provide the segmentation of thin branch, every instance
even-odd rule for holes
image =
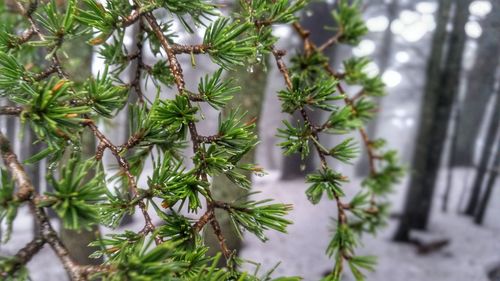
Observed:
[[[115,157],[119,165],[126,176],[131,190],[134,196],[136,196],[138,192],[137,184],[135,178],[131,173],[128,161],[120,155],[120,149],[116,146],[101,132],[99,130],[92,120],[88,119],[84,124],[91,129],[95,136],[99,139],[100,143],[96,154],[96,158],[100,158],[106,148],[110,149],[112,153]],[[143,201],[139,201],[138,205],[143,215],[145,221],[145,225],[143,231],[145,235],[155,231],[155,227],[147,210],[147,206]],[[45,39],[43,35],[33,19],[30,13],[26,11],[20,2],[16,1],[17,4],[20,10],[26,17],[30,23],[31,27],[41,40],[44,41]],[[68,75],[64,72],[56,52],[52,57],[52,66],[55,70],[60,78],[68,79]],[[161,238],[156,234],[154,238],[156,244],[159,244],[163,242]],[[138,13],[137,18],[133,17],[129,24],[131,24],[136,20],[140,18]],[[39,3],[36,0],[34,2]]]
[[[24,169],[20,164],[16,156],[11,149],[10,144],[7,138],[0,131],[0,152],[2,156],[4,163],[11,173],[14,181],[18,187],[18,191],[15,196],[21,201],[26,201],[30,199],[34,191],[33,185],[32,184]]]
[[[40,81],[45,79],[49,77],[52,74],[58,72],[58,69],[56,65],[54,64],[53,64],[43,71],[39,73],[34,74],[33,79],[37,80],[35,81]]]
[[[198,142],[203,143],[213,143],[219,141],[221,138],[221,136],[217,134],[218,135],[206,136],[198,136]]]
[[[187,95],[185,92],[185,83],[182,68],[176,56],[176,49],[172,46],[180,46],[178,45],[171,45],[163,33],[154,16],[150,12],[143,15],[146,19],[165,52],[166,52],[171,72],[174,77],[175,82],[179,95]],[[217,218],[214,215],[210,222],[210,223],[215,234],[218,240],[223,254],[226,259],[226,261],[230,259],[231,253],[226,244],[225,238],[222,234]],[[196,124],[192,121],[188,123],[194,153],[204,153],[201,149]],[[207,198],[207,212],[213,212],[214,205],[213,207],[210,191]],[[201,180],[208,182],[208,177],[206,173],[200,173]],[[134,0],[134,3],[139,6],[141,4],[136,0]],[[187,106],[192,107],[189,101]],[[189,50],[190,52],[195,50]]]
[[[336,34],[327,40],[327,41],[317,48],[317,51],[322,52],[329,47],[337,43],[338,43],[338,41],[342,35],[342,30],[339,30]]]
[[[309,55],[315,52],[323,52],[325,49],[338,42],[338,39],[343,35],[341,30],[334,36],[327,40],[324,44],[317,48],[309,39],[310,31],[301,26],[297,21],[292,25],[303,41],[304,54]],[[318,132],[326,129],[327,125],[319,126],[312,124],[305,109],[300,107],[300,112],[304,120],[304,122],[310,129],[312,133],[313,142],[321,162],[323,168],[326,169],[328,165],[325,158],[328,154],[324,152],[319,144]],[[292,83],[286,66],[282,58],[284,55],[272,49],[279,70],[282,74],[287,86],[291,91],[292,87]],[[375,164],[375,157],[371,143],[364,129],[360,127],[359,131],[362,137],[364,145],[366,146],[369,156],[371,174],[376,175]],[[336,202],[338,214],[338,225],[348,224],[345,210],[349,210],[351,207],[349,204],[343,203],[336,193],[334,196]],[[353,105],[353,101],[347,98],[346,94],[340,83],[338,83],[337,87],[339,91],[345,98],[346,105],[350,106],[351,110],[355,110]],[[353,254],[343,250],[341,254],[341,259],[339,265],[342,269],[344,260],[349,260]],[[370,201],[371,205],[370,208],[364,211],[373,213],[377,212],[374,194],[373,192]],[[329,67],[328,63],[325,63],[325,69],[332,77],[339,78],[340,74],[338,74]]]
[[[139,191],[137,185],[136,179],[132,174],[130,170],[130,166],[128,162],[120,153],[121,149],[116,146],[101,132],[99,130],[92,120],[88,119],[88,121],[84,124],[91,129],[97,139],[99,139],[100,143],[98,146],[98,153],[102,156],[104,149],[108,148],[111,152],[117,161],[123,172],[126,176],[133,196],[137,196]],[[155,226],[152,222],[152,220],[147,210],[147,206],[141,199],[138,204],[145,221],[145,225],[143,231],[142,229],[143,234],[146,234],[154,232]],[[153,237],[157,246],[163,242],[161,238],[157,235]]]
[[[141,83],[142,69],[144,68],[143,55],[144,24],[140,15],[138,19],[139,21],[139,29],[137,33],[137,40],[136,49],[137,49],[135,53],[126,57],[130,60],[137,59],[134,79],[131,83],[132,88],[133,87],[139,101],[142,105],[144,102],[144,95],[141,88]]]
[[[202,230],[204,226],[212,220],[214,216],[214,209],[212,208],[213,209],[208,209],[198,220],[193,226],[194,231],[196,232],[200,232]]]
[[[32,38],[35,33],[33,29],[31,27],[27,29],[22,35],[17,38],[16,44],[21,45],[27,42]]]
[[[1,106],[0,109],[0,115],[18,116],[20,115],[23,110],[23,108],[19,106]]]
[[[6,278],[12,275],[20,269],[20,267],[28,263],[33,257],[37,253],[44,247],[45,240],[39,237],[34,239],[27,244],[17,252],[13,258],[14,262],[9,271],[0,272],[0,277],[7,279]]]
[[[79,281],[87,279],[81,273],[82,267],[74,262],[71,258],[67,249],[58,236],[51,224],[43,208],[37,207],[35,203],[37,195],[33,186],[24,169],[20,164],[16,156],[12,151],[10,143],[3,133],[0,130],[0,151],[5,165],[11,174],[18,188],[17,197],[29,201],[29,205],[35,216],[40,226],[40,237],[34,240],[18,252],[19,257],[24,264],[28,262],[31,258],[43,245],[43,243],[48,243],[60,260],[66,270],[73,280]],[[102,267],[92,269],[95,271],[101,271]],[[88,265],[84,269],[88,271]]]
[[[373,149],[372,143],[368,136],[367,131],[363,128],[359,128],[358,130],[360,134],[362,140],[367,152],[370,170],[370,175],[373,175],[377,174],[375,161],[377,158]],[[364,91],[361,91],[351,99],[348,98],[346,92],[343,87],[339,82],[337,88],[340,94],[344,96],[344,101],[346,105],[350,106],[350,107],[354,114],[357,114],[353,101],[359,97],[359,96],[363,95]],[[331,76],[336,77],[337,73],[329,65],[325,65],[325,69]]]
[[[202,44],[196,45],[187,45],[173,44],[172,43],[171,48],[174,54],[204,54],[210,49],[209,45]]]

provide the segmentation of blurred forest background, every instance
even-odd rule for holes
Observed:
[[[434,280],[475,281],[500,280],[500,97],[500,0],[365,0],[363,10],[370,34],[355,48],[342,46],[331,49],[330,56],[340,69],[342,59],[350,55],[371,57],[374,61],[365,70],[372,74],[381,74],[390,94],[381,99],[379,112],[375,121],[369,124],[368,132],[371,137],[384,137],[398,151],[407,169],[406,178],[391,195],[392,206],[390,222],[386,230],[375,238],[366,237],[363,251],[379,256],[378,271],[368,274],[368,280]],[[241,256],[261,263],[267,269],[282,261],[277,272],[303,276],[308,280],[318,280],[332,264],[322,252],[328,242],[330,229],[324,225],[336,213],[329,204],[310,205],[305,195],[304,174],[318,166],[318,159],[312,158],[302,163],[299,157],[283,157],[277,143],[276,133],[286,115],[281,113],[277,93],[284,85],[275,66],[267,57],[262,57],[268,67],[249,67],[227,74],[239,79],[244,93],[232,101],[232,106],[239,106],[249,111],[248,118],[257,117],[261,143],[253,156],[268,174],[254,179],[254,189],[263,192],[254,196],[271,197],[295,205],[291,217],[294,222],[288,235],[273,233],[267,243],[261,244],[250,237],[241,242],[228,232],[230,247],[241,249]],[[312,40],[319,45],[332,35],[323,27],[334,25],[330,10],[338,3],[334,0],[312,2],[301,17],[302,25],[315,31]],[[68,49],[71,76],[84,78],[91,73],[97,74],[104,69],[102,59],[84,42],[75,42]],[[0,127],[12,139],[17,139],[13,146],[22,159],[34,154],[43,148],[32,144],[31,132],[19,126],[17,119],[1,116]],[[77,233],[65,231],[64,239],[78,261],[85,262],[91,250],[85,247],[94,237],[94,232]],[[63,268],[40,255],[29,264],[35,280],[53,280],[50,276],[60,276]],[[361,178],[370,172],[362,150],[359,161],[348,167],[336,167],[352,178],[345,189],[359,186]],[[127,111],[123,110],[120,123],[101,123],[115,143],[122,143],[129,137]],[[127,83],[141,78],[141,72],[156,62],[149,48],[145,48],[141,62],[124,72],[123,79]],[[300,41],[289,27],[282,26],[274,30],[282,39],[277,47],[291,51],[300,47]],[[216,70],[207,58],[199,58],[195,70],[186,70],[187,81],[198,81],[203,72]],[[129,28],[125,41],[131,52],[143,47],[139,39],[142,27],[137,24]],[[243,195],[222,178],[215,178],[219,197],[236,198]],[[22,245],[28,241],[34,227],[26,215],[25,223],[14,225],[14,231],[26,234],[13,237]],[[208,107],[202,108],[205,118],[202,133],[215,129],[217,114]],[[46,166],[41,165],[41,170],[30,168],[28,172],[42,190],[49,189],[43,177]],[[157,94],[149,81],[142,81],[142,90],[150,99]],[[230,13],[233,2],[224,0],[224,13]],[[129,217],[121,228],[133,227],[135,218]],[[16,250],[1,246],[0,253],[12,253]],[[164,89],[160,95],[169,96],[172,89]],[[333,145],[339,141],[333,138],[323,140]],[[316,112],[314,118],[322,119],[321,112]],[[197,30],[198,36],[202,37],[205,30]],[[187,36],[178,40],[188,44]]]

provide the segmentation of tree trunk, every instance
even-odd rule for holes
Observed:
[[[266,70],[268,63],[268,57],[265,57],[263,63],[266,66],[253,66],[253,72],[249,72],[246,67],[240,67],[235,71],[230,73],[231,77],[236,77],[242,88],[240,92],[236,94],[223,110],[223,117],[227,117],[231,111],[239,107],[240,113],[247,112],[241,121],[250,123],[253,119],[257,119],[257,124],[259,124],[261,115],[268,74]],[[244,190],[228,180],[225,175],[218,175],[213,178],[212,187],[212,194],[215,199],[230,202],[239,199],[244,199],[248,194],[248,190]],[[240,251],[242,246],[242,242],[233,229],[233,226],[226,211],[216,209],[215,213],[220,225],[228,247],[232,250]],[[209,248],[208,255],[214,255],[220,251],[218,241],[211,228],[207,227],[204,232],[205,242]],[[255,163],[255,148],[243,157],[240,163]],[[254,133],[258,134],[260,125],[266,125],[262,123],[254,128]],[[246,177],[251,181],[251,172],[246,172]],[[222,258],[220,263],[223,263]]]
[[[399,0],[393,0],[391,3],[387,4],[387,16],[389,24],[382,37],[382,41],[380,47],[380,52],[377,59],[380,74],[383,74],[391,64],[392,51],[393,43],[393,34],[390,27],[391,23],[397,18],[399,9]],[[365,148],[363,146],[360,159],[356,167],[356,175],[364,177],[369,174],[369,162],[368,155]],[[367,133],[370,139],[374,138],[377,130],[377,124],[379,120],[380,116],[378,115],[367,124]],[[378,108],[381,104],[381,99],[377,99],[376,101]]]
[[[485,180],[487,173],[488,165],[490,157],[495,153],[494,151],[496,136],[497,131],[500,126],[500,91],[496,98],[495,107],[492,114],[492,118],[487,131],[486,138],[484,146],[480,160],[471,190],[471,195],[469,199],[465,213],[466,214],[471,216],[475,214],[477,208],[481,193],[483,184]]]
[[[457,146],[454,151],[455,157],[452,166],[473,166],[475,142],[479,133],[480,126],[484,113],[484,109],[494,91],[495,79],[495,72],[500,54],[500,14],[500,0],[495,0],[490,2],[492,3],[492,10],[481,25],[483,28],[483,33],[479,40],[475,63],[468,78],[468,85],[465,98],[460,109],[461,115],[467,118],[461,118],[457,131]]]
[[[485,213],[489,204],[495,183],[500,170],[500,147],[497,146],[496,153],[492,155],[494,160],[492,165],[490,168],[491,173],[489,178],[487,182],[486,181],[485,191],[479,203],[477,211],[474,218],[474,222],[478,224],[482,224],[484,220]],[[500,119],[500,115],[497,115],[497,119]],[[497,99],[500,99],[498,96]],[[497,140],[498,142],[498,137]]]
[[[456,156],[455,152],[457,148],[457,130],[460,119],[459,101],[460,97],[458,95],[453,107],[451,120],[450,121],[450,125],[452,126],[449,138],[450,138],[449,153],[448,151],[449,155],[446,166],[447,165],[446,185],[442,201],[442,212],[448,212],[449,199],[453,184],[453,165]]]
[[[421,184],[421,194],[418,201],[419,205],[417,209],[420,211],[414,222],[414,228],[422,230],[426,228],[432,206],[432,201],[439,171],[442,153],[446,139],[453,102],[459,90],[463,51],[465,46],[466,36],[464,27],[468,20],[468,5],[469,1],[457,1],[453,25],[454,28],[450,36],[447,55],[440,78],[442,82],[439,89],[433,94],[437,96],[437,102],[434,109],[430,129],[427,134],[423,139],[423,143],[427,143],[427,153],[421,155],[417,155],[417,158],[423,157],[418,161],[420,165],[416,165],[416,171],[414,184]]]
[[[466,8],[468,1],[459,1],[457,12],[454,23],[454,30],[449,43],[450,48],[446,60],[446,70],[453,73],[444,72],[442,68],[442,59],[445,53],[446,26],[450,16],[451,0],[440,0],[439,8],[437,16],[437,26],[433,37],[431,53],[427,62],[426,81],[423,102],[421,107],[419,131],[413,158],[412,173],[406,196],[404,211],[394,239],[403,242],[409,241],[409,233],[411,229],[417,228],[424,229],[428,219],[437,171],[439,166],[440,154],[446,130],[451,105],[456,87],[452,82],[456,85],[460,67],[464,39],[463,26],[467,18]]]
[[[19,122],[18,122],[17,118],[10,117],[6,117],[6,132],[8,137],[12,139],[17,139],[17,134],[18,126]],[[16,151],[17,147],[17,142],[15,141],[11,144],[13,152],[18,152]],[[13,105],[13,103],[9,102],[8,101],[6,105]]]
[[[21,149],[20,153],[21,159],[27,159],[32,156],[36,154],[42,150],[42,142],[34,143],[37,138],[33,130],[29,129],[24,132],[24,137],[21,143]],[[34,187],[37,193],[39,193],[42,191],[41,172],[41,166],[37,164],[25,165],[25,169],[28,176],[32,181]],[[38,223],[36,219],[33,220],[34,228],[34,233],[35,235],[39,233],[39,227]]]

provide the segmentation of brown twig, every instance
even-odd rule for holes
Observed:
[[[315,52],[324,52],[325,49],[336,43],[342,35],[342,30],[340,30],[319,47],[317,47],[309,40],[310,31],[306,29],[296,21],[293,25],[295,30],[302,39],[304,51],[307,56]],[[311,130],[311,136],[323,168],[328,168],[326,160],[327,153],[320,148],[319,143],[318,133],[328,128],[328,122],[321,126],[312,124],[305,109],[302,108],[299,110],[305,123]],[[372,145],[365,130],[360,127],[359,132],[366,147],[368,152],[371,175],[376,175],[376,168],[375,164],[376,156],[374,153]],[[292,87],[291,79],[286,66],[282,59],[283,54],[273,49],[273,53],[279,70],[283,76],[287,86],[291,91]],[[350,205],[342,202],[338,195],[334,196],[337,205],[338,215],[338,225],[347,224],[347,217],[345,211],[351,209]],[[345,97],[344,100],[351,110],[356,111],[352,101],[364,94],[363,92],[355,96],[353,100],[349,99],[346,94],[340,83],[338,83],[337,88],[341,94]],[[325,67],[326,71],[333,77],[339,79],[343,77],[343,74],[337,74],[326,62]],[[377,212],[376,204],[373,192],[372,194],[369,207],[365,212]],[[348,260],[352,257],[352,253],[343,251],[341,256],[343,260]],[[338,266],[343,267],[342,263]]]
[[[322,52],[329,47],[337,43],[342,35],[342,30],[339,30],[335,35],[330,38],[324,43],[317,48],[317,51]]]
[[[48,68],[43,71],[39,73],[34,74],[33,77],[36,81],[40,81],[45,79],[51,75],[52,74],[57,72],[58,70],[56,65],[53,64],[48,67]]]
[[[102,151],[106,148],[109,149],[115,158],[128,180],[128,184],[133,195],[133,196],[137,196],[139,192],[135,178],[132,174],[130,170],[130,166],[128,162],[120,153],[121,149],[114,145],[103,133],[99,131],[97,127],[92,120],[88,119],[88,121],[84,124],[91,129],[95,136],[100,142],[98,147],[98,151],[101,151],[99,155],[102,155]],[[143,200],[139,200],[138,205],[143,215],[145,221],[145,225],[142,231],[143,234],[154,233],[155,227],[149,214],[147,210],[147,207]],[[156,245],[160,244],[164,241],[157,235],[155,235],[154,238]]]
[[[23,110],[23,108],[19,106],[1,106],[0,109],[0,115],[4,115],[17,116],[21,114]]]
[[[172,46],[180,46],[178,45],[171,45],[163,33],[154,16],[150,13],[146,13],[144,16],[167,55],[167,58],[171,72],[174,78],[179,95],[188,95],[185,91],[185,83],[182,68],[176,56],[176,49]],[[230,259],[231,253],[226,244],[225,239],[220,229],[220,226],[215,216],[212,216],[210,223],[215,234],[218,240],[223,254],[226,259],[226,261]],[[201,149],[197,128],[195,123],[191,121],[188,124],[194,153],[204,153]],[[210,193],[209,192],[207,199],[207,212],[209,213],[213,212],[214,207],[212,201]],[[208,181],[208,177],[206,173],[199,173],[199,175],[203,181]],[[134,0],[134,3],[139,6],[139,1]],[[199,227],[206,224],[199,223],[196,227]],[[189,101],[187,106],[192,107]]]
[[[304,49],[308,48],[312,51],[318,51],[322,52],[326,48],[330,46],[330,44],[335,44],[342,35],[342,30],[340,30],[331,38],[320,47],[319,48],[315,46],[310,42],[309,37],[310,32],[304,28],[298,23],[294,23],[294,27],[297,32],[304,42]],[[372,143],[367,134],[364,128],[359,128],[358,130],[360,134],[367,151],[369,160],[370,172],[372,176],[377,173],[375,161],[377,158],[374,153]],[[353,103],[354,100],[364,95],[363,90],[351,99],[348,98],[346,92],[341,84],[337,82],[337,89],[339,90],[340,94],[344,96],[344,102],[349,105],[352,111],[356,114],[356,110]],[[345,75],[337,72],[331,68],[327,62],[324,66],[324,69],[333,77],[338,79],[343,77]],[[372,207],[376,205],[374,198],[374,194],[372,194],[371,203]],[[327,123],[319,128],[325,129],[327,127]],[[321,47],[326,46],[323,48]]]
[[[139,29],[137,35],[137,40],[136,49],[137,49],[135,53],[126,57],[130,60],[136,60],[136,66],[134,80],[130,83],[135,92],[139,101],[139,103],[144,104],[144,95],[141,88],[141,83],[142,69],[144,69],[143,54],[143,49],[144,27],[144,23],[141,16],[138,17],[139,25]]]
[[[120,149],[116,146],[101,132],[99,130],[92,120],[88,119],[84,124],[91,129],[95,136],[99,139],[100,143],[96,154],[96,158],[101,158],[103,153],[106,148],[110,149],[110,150],[115,157],[124,174],[126,175],[131,191],[135,197],[138,193],[138,187],[135,178],[131,173],[128,161],[120,155]],[[145,221],[145,225],[143,231],[144,235],[155,231],[155,227],[147,210],[146,204],[142,200],[137,202]],[[27,18],[30,23],[31,27],[41,40],[45,40],[44,36],[40,31],[33,19],[30,13],[26,13],[23,6],[18,1],[17,3],[19,8]],[[63,69],[56,53],[52,56],[53,65],[51,66],[58,74],[60,78],[69,79]],[[137,17],[132,17],[129,23],[131,24],[140,18],[140,14],[137,12]],[[162,239],[156,234],[154,238],[156,244],[162,243]]]
[[[200,232],[204,227],[204,226],[212,220],[214,216],[214,209],[212,208],[210,209],[208,209],[197,221],[193,226],[194,231],[196,232]]]
[[[358,130],[360,134],[362,140],[367,152],[368,156],[370,170],[370,174],[373,176],[377,173],[376,168],[375,160],[377,159],[370,139],[364,128],[359,128]],[[346,92],[343,87],[339,82],[337,88],[340,94],[344,96],[344,102],[350,107],[354,114],[357,114],[354,105],[354,100],[365,92],[362,91],[352,98],[348,98]],[[325,69],[332,77],[336,77],[337,73],[329,65],[325,65]]]
[[[189,45],[173,44],[172,43],[171,48],[174,54],[204,54],[210,49],[209,45],[202,44],[196,45]]]
[[[15,266],[18,270],[21,264],[25,264],[38,252],[45,243],[49,244],[57,256],[72,279],[78,281],[87,279],[82,274],[82,267],[87,271],[91,269],[94,272],[98,272],[104,269],[101,267],[97,268],[89,268],[92,266],[87,266],[83,267],[77,264],[72,260],[66,247],[62,242],[53,228],[43,208],[37,207],[35,203],[35,199],[38,195],[35,190],[23,167],[20,164],[16,156],[12,151],[9,141],[0,130],[0,151],[5,165],[8,169],[14,180],[18,188],[16,196],[24,201],[28,201],[29,205],[35,216],[40,227],[40,236],[28,244],[16,254],[17,261],[20,263]],[[0,272],[1,276],[12,274],[14,272]]]
[[[4,272],[0,272],[0,277],[5,279],[12,275],[20,269],[20,267],[28,263],[36,253],[38,253],[43,247],[46,241],[42,238],[38,237],[31,241],[18,251],[13,258],[13,263],[9,270]]]
[[[17,40],[16,44],[21,45],[27,42],[32,38],[35,33],[33,29],[31,27],[27,29],[22,35],[17,38]]]

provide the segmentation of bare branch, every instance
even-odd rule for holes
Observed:
[[[20,115],[23,109],[22,107],[18,106],[1,106],[0,109],[0,115],[5,115],[16,116]]]

